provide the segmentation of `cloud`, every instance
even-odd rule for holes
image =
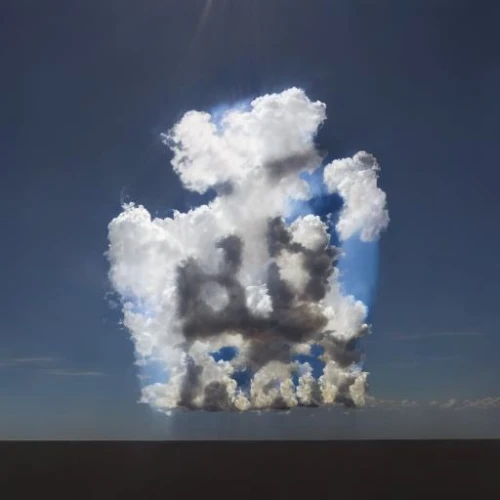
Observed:
[[[471,400],[468,399],[464,400],[459,400],[455,398],[450,399],[442,402],[437,401],[433,401],[429,404],[435,408],[444,409],[463,410],[474,409],[483,410],[500,409],[500,397],[486,397],[481,399]]]
[[[324,180],[330,192],[338,191],[345,202],[337,225],[339,234],[342,239],[347,239],[360,232],[362,242],[371,241],[389,225],[389,215],[386,206],[386,195],[377,185],[377,178],[379,166],[375,157],[361,150],[351,158],[335,160],[324,169]]]
[[[14,358],[13,361],[17,364],[40,364],[51,363],[56,361],[56,358],[50,357],[21,357],[19,358]]]
[[[424,362],[436,362],[440,363],[443,362],[454,361],[460,359],[462,359],[456,356],[427,356],[420,359],[419,360],[419,361]]]
[[[451,398],[445,401],[433,401],[429,404],[434,407],[445,410],[460,410],[477,409],[481,410],[500,409],[500,397],[486,397],[481,399],[471,400],[466,399],[464,400],[460,400],[456,398]]]
[[[449,332],[434,332],[430,333],[410,334],[402,334],[393,336],[393,339],[402,341],[421,340],[438,337],[480,337],[484,336],[484,333],[480,332],[467,331],[463,332],[458,331],[456,332],[451,331]]]
[[[366,408],[389,410],[402,410],[410,408],[449,410],[457,410],[462,411],[472,409],[483,410],[500,409],[500,397],[487,397],[474,400],[451,398],[444,400],[439,400],[421,401],[404,399],[404,400],[379,399],[372,396],[366,396]]]
[[[410,400],[406,399],[402,400],[382,399],[376,398],[372,396],[366,396],[366,408],[371,408],[387,410],[398,410],[410,408],[415,408],[421,406],[421,403],[415,400]]]
[[[391,361],[390,364],[399,367],[416,367],[423,364],[432,363],[443,363],[448,362],[459,361],[463,359],[457,356],[435,356],[415,355],[409,359],[402,359]]]
[[[481,409],[485,409],[500,408],[500,396],[498,397],[488,397],[476,400],[464,400],[461,405],[463,409],[470,408]]]
[[[96,377],[105,376],[106,374],[102,372],[96,371],[91,371],[68,369],[58,369],[43,369],[42,372],[49,375],[68,377]]]
[[[165,411],[178,407],[216,410],[283,409],[301,405],[342,404],[355,407],[363,404],[367,374],[361,370],[356,340],[369,333],[367,305],[343,291],[341,275],[337,266],[345,240],[376,241],[389,222],[385,194],[377,185],[379,168],[376,159],[365,151],[322,167],[324,156],[315,146],[314,137],[326,118],[326,104],[310,100],[302,89],[292,88],[285,91],[256,98],[245,108],[228,109],[218,121],[209,113],[190,110],[162,139],[173,152],[172,166],[186,190],[199,193],[216,192],[215,199],[186,213],[174,212],[173,217],[153,218],[147,208],[130,203],[108,224],[110,281],[122,300],[123,323],[131,333],[139,361],[162,366],[158,379],[149,379],[142,391],[142,401]],[[313,212],[314,184],[305,180],[316,172],[321,174],[315,178],[329,203],[323,216]],[[291,217],[299,203],[307,205],[311,211]],[[215,358],[213,353],[231,347],[231,355]],[[332,201],[337,198],[343,199],[342,207]]]
[[[457,405],[457,399],[453,398],[450,399],[440,404],[439,408],[448,409],[455,408]]]
[[[0,359],[0,367],[14,367],[24,365],[41,366],[52,363],[57,361],[57,358],[50,357],[44,356],[46,357],[24,357],[6,358]]]
[[[59,368],[53,365],[59,361],[56,357],[43,356],[37,357],[25,357],[5,358],[0,361],[0,368],[7,368],[27,366],[37,369],[38,373],[57,376],[80,377],[94,377],[107,375],[104,373],[99,371],[87,370],[82,370],[67,368]]]

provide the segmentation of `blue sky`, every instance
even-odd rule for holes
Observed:
[[[384,401],[419,401],[423,418],[403,404],[386,425],[379,409],[339,418],[339,434],[358,425],[368,437],[381,433],[418,436],[416,420],[424,418],[439,433],[451,427],[465,437],[469,423],[481,418],[490,435],[499,435],[497,402],[482,410],[427,409],[430,401],[475,400],[500,396],[498,281],[500,277],[497,186],[500,180],[496,150],[500,116],[497,10],[492,2],[450,1],[271,1],[240,2],[212,1],[202,24],[203,1],[156,0],[149,2],[1,2],[0,26],[2,75],[0,128],[2,271],[0,330],[0,437],[117,436],[186,437],[201,433],[201,437],[243,432],[249,437],[274,434],[284,424],[290,436],[311,432],[330,433],[331,412],[311,417],[246,416],[245,421],[223,416],[185,415],[168,424],[137,403],[139,388],[131,340],[119,324],[120,315],[107,304],[107,223],[119,213],[122,193],[151,210],[184,209],[201,199],[183,192],[169,165],[169,155],[159,136],[189,109],[206,109],[295,85],[304,88],[310,97],[328,103],[328,119],[317,140],[335,158],[364,149],[376,155],[382,167],[381,184],[388,195],[391,224],[380,243],[379,279],[372,312],[373,336],[365,343],[372,395]]]

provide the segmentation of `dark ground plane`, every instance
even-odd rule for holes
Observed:
[[[151,498],[151,494],[168,499],[181,493],[184,498],[195,498],[191,495],[228,494],[236,498],[259,497],[286,498],[305,487],[308,496],[327,493],[326,498],[334,498],[341,494],[345,499],[369,495],[373,498],[389,494],[389,498],[449,498],[456,493],[480,495],[489,494],[491,498],[498,498],[500,483],[498,468],[500,461],[500,440],[431,440],[427,441],[335,441],[313,442],[102,442],[95,441],[79,442],[0,442],[0,488],[9,493],[5,498],[27,498],[36,492],[38,498],[46,489],[52,495],[61,492],[67,498]]]

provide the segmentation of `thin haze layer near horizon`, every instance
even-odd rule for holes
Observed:
[[[3,166],[4,242],[1,249],[5,276],[0,344],[0,439],[292,439],[492,437],[500,436],[500,374],[495,354],[500,346],[496,285],[500,269],[495,250],[500,242],[495,227],[496,185],[500,179],[495,158],[500,111],[500,65],[494,47],[499,43],[493,6],[477,2],[437,0],[432,2],[296,1],[163,0],[142,4],[84,2],[7,2],[2,5],[3,68],[0,160]]]

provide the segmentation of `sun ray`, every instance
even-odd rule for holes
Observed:
[[[206,0],[201,13],[200,19],[199,21],[191,43],[189,53],[191,53],[196,47],[201,36],[205,29],[205,27],[210,16],[214,2],[214,0]]]

